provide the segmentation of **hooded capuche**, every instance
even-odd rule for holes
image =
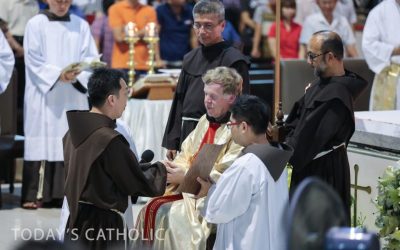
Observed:
[[[125,211],[127,207],[127,201],[128,195],[135,196],[158,196],[164,194],[166,183],[166,169],[161,163],[157,163],[143,171],[134,154],[130,149],[128,143],[123,136],[114,130],[115,126],[115,121],[104,115],[82,111],[68,111],[67,115],[69,130],[63,139],[66,177],[65,188],[65,192],[70,210],[70,217],[68,227],[72,229],[76,220],[77,215],[78,201],[82,201],[91,203],[100,208],[107,209],[115,209],[121,212]]]

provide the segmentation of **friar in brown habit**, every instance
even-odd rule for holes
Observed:
[[[343,202],[347,216],[347,222],[350,226],[350,170],[346,147],[355,130],[354,113],[354,102],[367,86],[367,82],[355,73],[345,70],[343,62],[343,43],[339,35],[330,31],[320,31],[313,34],[308,45],[307,59],[309,64],[314,68],[314,73],[317,79],[312,82],[301,99],[296,102],[286,121],[286,126],[290,132],[286,139],[287,143],[295,149],[289,161],[293,167],[290,188],[291,195],[304,179],[311,176],[319,178],[329,184],[338,194]]]
[[[128,93],[128,88],[121,72],[110,69],[99,69],[94,72],[89,80],[88,87],[89,100],[92,106],[91,111],[67,111],[69,130],[63,139],[66,177],[65,191],[70,211],[70,215],[66,229],[65,240],[70,241],[76,240],[93,249],[103,249],[123,242],[126,238],[124,222],[121,215],[127,208],[128,196],[159,196],[164,193],[166,184],[166,169],[162,164],[158,163],[145,167],[139,163],[124,137],[115,130],[115,120],[121,116],[127,103]]]

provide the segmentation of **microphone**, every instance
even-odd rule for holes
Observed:
[[[152,167],[151,161],[152,161],[154,157],[154,153],[153,151],[148,149],[143,152],[141,156],[141,160],[139,162],[139,167],[142,171],[146,171]],[[139,197],[140,196],[131,196],[131,198],[132,204],[136,204]]]
[[[146,150],[142,153],[141,157],[141,161],[140,159],[139,163],[149,163],[153,160],[154,156],[154,152],[151,150]]]

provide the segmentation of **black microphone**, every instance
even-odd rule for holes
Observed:
[[[154,157],[154,153],[153,151],[148,149],[143,152],[141,156],[141,160],[139,162],[139,166],[142,171],[146,171],[151,167],[152,167],[151,161],[152,161]],[[131,196],[131,200],[133,204],[136,204],[139,196]]]
[[[142,153],[141,157],[141,161],[140,159],[139,163],[149,163],[153,160],[154,156],[154,152],[150,150],[146,150]]]

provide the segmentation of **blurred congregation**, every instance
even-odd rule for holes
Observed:
[[[355,112],[400,110],[400,36],[397,30],[400,23],[400,0],[53,0],[0,0],[0,182],[10,184],[9,191],[14,192],[14,182],[21,184],[18,208],[37,211],[43,208],[62,208],[60,223],[63,238],[68,244],[78,239],[87,249],[108,249],[122,246],[118,232],[127,228],[138,230],[146,240],[128,243],[134,249],[289,249],[287,235],[281,219],[297,189],[307,177],[317,177],[332,189],[340,206],[338,218],[340,227],[354,225],[350,209],[354,202],[350,194],[352,183],[347,148],[357,128]],[[141,197],[157,197],[142,205],[137,218],[127,217],[126,213]],[[116,231],[99,240],[88,240],[88,229],[97,233],[110,228]],[[277,130],[273,125],[277,119],[286,124]],[[3,204],[0,188],[0,209]]]
[[[139,4],[144,18],[135,12],[135,7],[128,7],[127,1],[74,0],[70,8],[70,13],[77,15],[88,22],[99,53],[102,54],[101,60],[107,63],[111,68],[127,69],[128,53],[126,44],[121,44],[122,35],[113,33],[114,28],[126,24],[130,21],[137,23],[139,29],[143,29],[147,23],[155,21],[158,25],[160,40],[159,50],[156,56],[157,68],[180,68],[185,54],[199,45],[194,33],[192,10],[196,1],[156,1],[137,1],[131,5]],[[361,48],[361,35],[368,12],[380,1],[356,1],[348,0],[334,1],[295,0],[281,2],[282,28],[280,58],[306,58],[306,46],[311,34],[318,30],[325,29],[330,29],[338,32],[344,41],[346,52],[346,57],[364,57]],[[275,0],[224,0],[226,21],[223,33],[223,38],[251,58],[255,68],[263,66],[271,67],[275,53]],[[37,14],[39,10],[48,8],[46,1],[30,1],[2,1],[1,18],[1,27],[14,54],[16,60],[15,67],[18,73],[18,133],[23,134],[22,117],[22,105],[24,96],[25,80],[23,53],[23,40],[26,24],[30,18]],[[148,55],[144,42],[134,46],[137,51],[135,70],[144,73],[148,70],[145,64]]]

